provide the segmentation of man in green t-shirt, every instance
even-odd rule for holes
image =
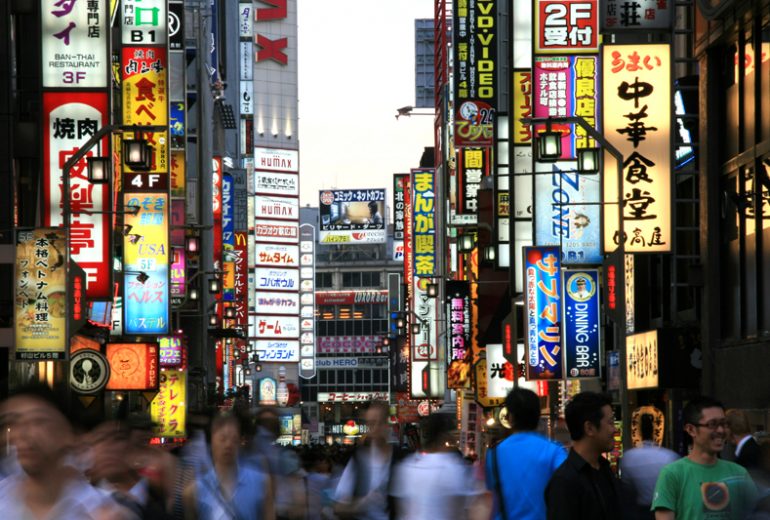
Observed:
[[[652,506],[657,520],[742,520],[753,510],[756,495],[756,489],[746,470],[737,464],[719,459],[718,455],[723,449],[727,433],[727,422],[723,405],[714,399],[702,397],[690,401],[683,411],[685,430],[693,439],[693,448],[689,455],[664,467],[657,480]]]

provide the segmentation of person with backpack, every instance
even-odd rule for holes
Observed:
[[[546,507],[544,493],[551,476],[567,457],[565,450],[559,445],[536,433],[541,413],[540,401],[537,395],[529,389],[515,388],[507,395],[505,404],[513,433],[495,447],[488,450],[486,458],[486,476],[487,488],[494,494],[494,520],[544,520],[546,516]]]

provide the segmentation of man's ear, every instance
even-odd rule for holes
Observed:
[[[591,421],[587,420],[588,421],[585,421],[583,425],[584,431],[585,436],[586,436],[590,437],[595,435],[597,431],[596,427]]]

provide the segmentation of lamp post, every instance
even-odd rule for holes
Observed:
[[[577,116],[568,117],[548,117],[522,118],[521,122],[528,125],[545,124],[546,128],[542,138],[535,133],[537,154],[536,160],[541,160],[541,156],[545,153],[546,158],[545,162],[558,160],[560,155],[561,135],[557,132],[549,132],[553,123],[573,124],[580,126],[589,136],[602,145],[605,150],[615,159],[617,168],[618,242],[617,253],[621,260],[625,258],[625,238],[623,204],[623,154],[606,139],[604,135],[591,126],[583,117]],[[628,448],[630,439],[630,410],[627,393],[626,337],[625,320],[615,323],[615,340],[620,359],[620,382],[619,397],[621,406],[623,447]],[[598,151],[594,148],[589,148],[578,151],[578,170],[591,171],[587,169],[598,167]],[[625,283],[619,283],[617,287],[617,300],[620,306],[619,316],[625,315]]]

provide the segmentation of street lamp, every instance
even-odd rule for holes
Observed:
[[[494,245],[484,246],[483,253],[483,259],[485,262],[492,263],[496,260],[496,246]]]
[[[215,276],[209,279],[209,283],[208,288],[210,294],[215,294],[219,292],[220,290],[220,282],[219,277]]]
[[[537,160],[541,162],[555,162],[559,160],[561,156],[561,143],[562,133],[552,130],[550,123],[547,123],[546,130],[537,134]]]
[[[185,249],[187,253],[194,254],[198,254],[200,247],[200,242],[198,236],[188,236],[185,240]]]
[[[473,234],[464,234],[459,238],[458,248],[459,252],[464,253],[468,253],[472,251],[475,246],[475,242]]]
[[[431,282],[426,285],[426,290],[427,296],[431,298],[435,298],[438,296],[438,292],[439,288],[438,284],[434,282]]]
[[[123,141],[123,149],[124,161],[126,165],[133,169],[140,170],[148,170],[151,168],[152,154],[152,147],[143,139],[128,139]]]
[[[111,172],[111,159],[108,157],[88,157],[87,159],[88,179],[91,184],[102,184],[110,182]]]
[[[599,149],[594,147],[592,148],[584,148],[578,149],[577,153],[578,173],[584,175],[589,175],[598,173],[599,169]]]

